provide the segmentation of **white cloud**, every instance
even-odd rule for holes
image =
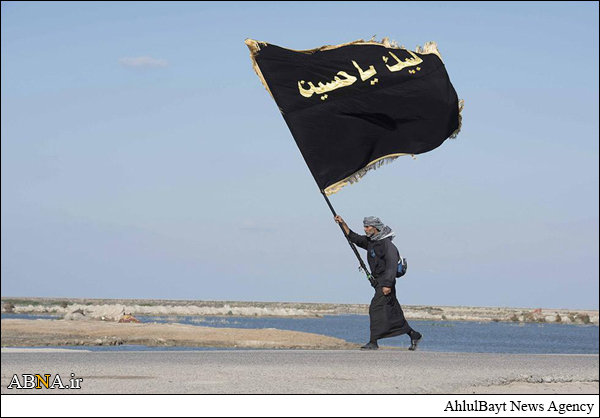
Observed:
[[[124,57],[119,59],[119,62],[122,66],[130,68],[166,68],[168,65],[168,61],[163,59],[158,59],[150,57],[144,56],[139,57]]]

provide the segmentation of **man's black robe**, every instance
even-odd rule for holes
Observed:
[[[377,281],[376,291],[369,308],[370,321],[371,341],[375,341],[379,339],[393,337],[409,333],[412,329],[406,320],[401,307],[396,297],[396,275],[399,258],[398,250],[392,242],[391,238],[387,238],[377,241],[372,241],[368,236],[362,236],[350,231],[349,238],[353,243],[367,251],[368,262],[372,275]],[[386,297],[383,293],[382,287],[391,287],[391,292]]]

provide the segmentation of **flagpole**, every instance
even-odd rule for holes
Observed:
[[[343,227],[342,224],[338,224],[343,233],[346,238],[348,243],[356,256],[360,264],[360,268],[364,271],[368,279],[373,286],[375,280],[372,276],[367,268],[364,263],[354,244],[350,240]],[[337,216],[336,212],[327,196],[323,190],[320,190],[334,216]]]

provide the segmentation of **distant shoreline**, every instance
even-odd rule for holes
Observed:
[[[145,299],[108,299],[74,298],[12,297],[1,297],[2,313],[43,314],[53,314],[67,316],[74,313],[78,313],[90,319],[107,320],[119,320],[123,315],[190,316],[289,317],[321,317],[325,315],[359,314],[368,315],[368,304],[301,303],[295,302],[205,301]],[[547,323],[560,323],[599,326],[599,310],[486,307],[402,305],[406,316],[410,320],[457,321]]]
[[[0,300],[3,304],[6,301],[22,301],[44,303],[57,303],[65,301],[75,303],[92,303],[96,304],[111,303],[134,304],[146,303],[154,305],[163,304],[192,305],[196,305],[233,304],[257,306],[267,305],[290,306],[296,305],[301,306],[313,306],[368,307],[367,303],[345,303],[323,302],[300,302],[278,301],[257,301],[235,300],[215,300],[209,299],[205,300],[195,299],[167,299],[145,298],[97,298],[75,297],[41,297],[19,296],[1,296]],[[550,308],[530,307],[488,306],[446,305],[436,305],[434,307],[443,308],[497,309],[524,310],[530,310],[539,309],[551,311],[594,312],[599,312],[599,309],[573,308],[560,308],[554,307]],[[416,307],[424,307],[427,305],[405,305]]]

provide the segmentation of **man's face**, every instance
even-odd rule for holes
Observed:
[[[366,235],[370,237],[378,233],[378,231],[375,227],[371,226],[364,226],[364,230]]]

